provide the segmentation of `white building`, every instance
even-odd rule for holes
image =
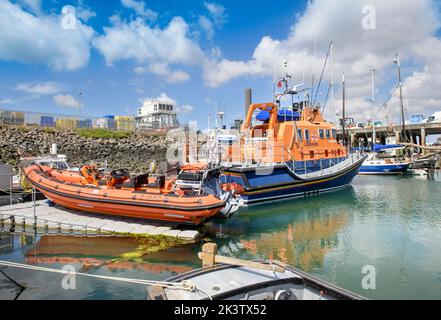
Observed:
[[[179,123],[177,118],[177,114],[174,109],[174,105],[167,101],[155,100],[146,100],[141,107],[138,108],[137,112],[137,116],[135,117],[137,129],[152,130],[165,130],[179,127]]]

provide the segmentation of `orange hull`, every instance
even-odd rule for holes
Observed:
[[[85,212],[107,214],[111,215],[188,224],[198,225],[221,211],[225,207],[225,202],[212,195],[194,196],[181,196],[171,192],[163,194],[157,189],[146,188],[140,191],[127,188],[119,189],[86,185],[68,181],[63,181],[63,172],[57,172],[56,178],[39,166],[32,166],[25,169],[26,178],[50,200],[59,205],[68,208]]]

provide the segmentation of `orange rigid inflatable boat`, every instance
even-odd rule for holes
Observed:
[[[97,213],[178,223],[198,225],[221,212],[227,204],[215,194],[198,191],[191,188],[180,188],[175,185],[175,179],[167,180],[163,177],[149,179],[148,174],[131,178],[126,170],[115,170],[104,178],[94,166],[83,166],[79,172],[63,171],[38,165],[33,165],[24,169],[26,177],[34,186],[50,200],[59,206],[86,212]]]

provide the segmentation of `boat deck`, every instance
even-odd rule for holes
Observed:
[[[140,236],[167,236],[190,241],[195,241],[200,235],[197,230],[176,229],[173,225],[159,222],[137,219],[85,213],[67,209],[57,206],[50,207],[46,199],[42,201],[37,201],[35,209],[33,203],[24,203],[0,207],[0,230],[9,230],[8,227],[12,227],[16,230],[20,228],[25,230],[29,228],[33,228],[40,232],[51,234],[61,234],[68,233],[78,235],[117,235]],[[33,217],[35,212],[36,219]]]

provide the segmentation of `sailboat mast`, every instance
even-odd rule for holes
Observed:
[[[315,76],[315,61],[316,57],[317,43],[317,37],[315,37],[314,48],[313,58],[312,73],[312,77],[311,94],[311,100],[314,96]],[[312,103],[312,101],[309,102]]]
[[[331,43],[331,58],[330,56],[331,64],[330,62],[331,68],[330,66],[331,70],[331,122],[335,124],[334,117],[335,109],[334,111],[335,106],[334,101],[335,103],[334,94],[334,69],[333,71],[334,65],[334,45],[332,41]]]
[[[372,76],[372,117],[373,130],[372,143],[374,147],[376,143],[376,137],[375,118],[375,77],[375,68],[371,68]]]
[[[394,62],[397,66],[398,71],[399,89],[400,95],[400,99],[402,127],[402,136],[404,142],[407,139],[405,123],[404,108],[403,96],[402,87],[401,71],[400,58],[399,54],[397,52]]]
[[[345,129],[346,121],[346,99],[345,78],[345,74],[343,72],[342,83],[343,92],[342,103],[342,109],[343,119],[342,123],[343,135],[343,145],[346,145],[346,133]]]

